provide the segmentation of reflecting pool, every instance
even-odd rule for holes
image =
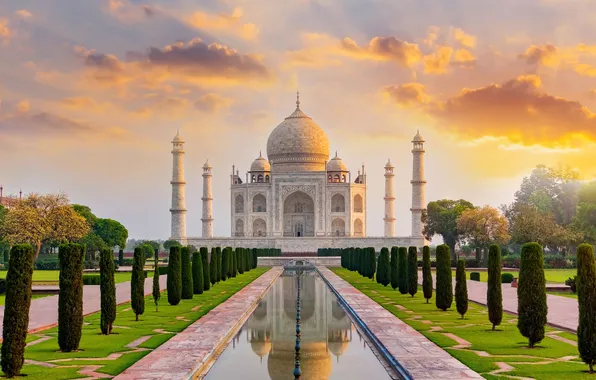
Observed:
[[[296,330],[296,311],[297,287],[300,282],[301,313],[300,366],[302,373],[301,380],[345,379],[367,379],[382,380],[391,378],[351,321],[323,280],[315,272],[304,272],[298,282],[296,276],[285,273],[276,281],[238,333],[223,352],[206,375],[205,379],[294,379]]]

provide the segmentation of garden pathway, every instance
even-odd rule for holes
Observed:
[[[32,300],[31,303],[29,325],[29,333],[40,331],[56,326],[58,322],[58,295],[55,295]],[[85,285],[83,295],[83,314],[87,315],[101,310],[100,285]],[[129,281],[116,284],[116,296],[117,304],[125,303],[130,301],[130,296],[131,286]],[[145,280],[145,295],[152,295],[152,288],[153,278],[150,277]],[[160,277],[160,287],[162,290],[166,288],[166,274]],[[4,306],[0,306],[0,325],[3,325]],[[2,330],[0,326],[0,335]]]
[[[547,318],[548,323],[552,326],[570,331],[576,332],[579,318],[577,299],[568,297],[547,294],[548,313]],[[487,283],[476,281],[467,280],[468,296],[469,300],[473,301],[486,306]],[[510,284],[502,284],[503,310],[517,315],[518,302],[517,301],[517,288],[513,288]],[[419,284],[422,284],[422,272],[418,273]],[[453,286],[455,289],[455,279],[453,279]],[[432,280],[435,281],[434,275]]]

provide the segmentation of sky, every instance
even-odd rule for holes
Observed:
[[[128,228],[130,238],[165,239],[169,237],[172,168],[171,141],[178,129],[186,142],[187,236],[201,236],[202,165],[208,157],[213,169],[215,236],[230,236],[230,174],[233,163],[243,174],[266,145],[268,134],[295,109],[295,91],[300,90],[301,109],[326,131],[332,147],[355,174],[364,162],[367,172],[368,236],[380,236],[383,232],[384,165],[389,157],[395,166],[397,236],[409,235],[412,167],[411,140],[418,128],[425,139],[426,201],[448,198],[469,200],[475,204],[496,206],[511,202],[522,178],[538,164],[576,168],[584,179],[596,178],[596,8],[591,0],[282,0],[104,0],[82,1],[48,0],[5,0],[0,3],[0,178],[5,194],[64,191],[74,203],[89,205],[97,216],[119,220]]]

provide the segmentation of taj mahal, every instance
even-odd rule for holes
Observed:
[[[389,159],[385,166],[384,237],[367,237],[367,176],[364,164],[354,176],[336,152],[330,160],[330,143],[325,131],[300,109],[300,98],[297,94],[296,109],[270,133],[267,143],[267,158],[261,154],[254,160],[245,176],[233,165],[230,175],[231,230],[230,237],[213,237],[213,204],[212,183],[213,169],[208,160],[203,166],[202,237],[187,237],[186,232],[186,219],[184,161],[184,141],[178,132],[172,142],[173,166],[171,216],[171,239],[187,244],[210,247],[279,248],[286,252],[314,252],[319,248],[371,247],[378,248],[396,246],[422,246],[426,243],[422,233],[421,215],[425,207],[424,150],[424,140],[418,131],[412,140],[413,170],[412,180],[411,235],[406,237],[395,237],[395,222],[394,167]]]

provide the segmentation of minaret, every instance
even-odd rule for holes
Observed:
[[[202,219],[202,238],[213,238],[213,220],[212,205],[213,201],[212,190],[212,168],[207,159],[203,167],[203,195],[202,200],[203,204]]]
[[[173,146],[173,150],[171,152],[173,155],[173,172],[171,184],[172,186],[172,203],[170,211],[171,213],[171,235],[170,239],[178,240],[182,239],[186,239],[186,217],[185,194],[184,165],[184,151],[183,146],[184,142],[178,131],[172,142]]]
[[[424,149],[423,145],[424,141],[418,130],[412,141],[413,145],[412,153],[413,155],[413,175],[411,183],[412,185],[412,205],[411,209],[412,217],[412,237],[422,237],[422,230],[423,228],[421,219],[422,215],[422,211],[426,208],[425,199],[425,193],[424,186],[426,182],[424,178]]]
[[[394,178],[394,167],[389,159],[385,167],[385,198],[384,196],[385,204],[384,231],[384,237],[395,237],[395,207],[394,184],[393,186]]]

